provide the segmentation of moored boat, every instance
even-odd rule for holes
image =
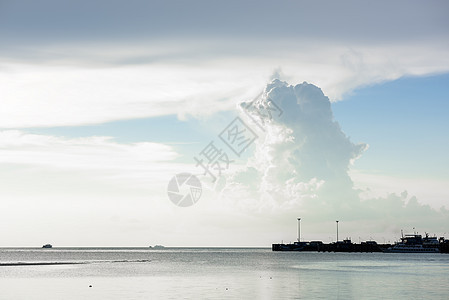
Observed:
[[[401,237],[401,241],[388,248],[383,251],[389,253],[440,253],[440,249],[439,242],[437,237],[429,237],[427,233],[424,238],[418,234],[406,234],[405,236]]]

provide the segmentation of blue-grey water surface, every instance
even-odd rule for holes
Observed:
[[[0,299],[408,299],[449,299],[449,254],[342,253],[290,252],[273,252],[269,249],[189,248],[167,248],[163,250],[151,250],[147,248],[99,248],[7,249],[0,249]]]

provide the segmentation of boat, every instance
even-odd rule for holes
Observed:
[[[52,245],[50,244],[46,244],[41,247],[43,248],[52,248]]]
[[[407,234],[401,237],[401,241],[396,243],[391,247],[384,250],[384,252],[389,253],[440,253],[440,243],[436,237],[430,237],[426,232],[426,236],[424,238],[418,234]]]
[[[153,246],[149,246],[150,249],[156,250],[160,250],[165,249],[165,247],[161,245],[157,245]]]

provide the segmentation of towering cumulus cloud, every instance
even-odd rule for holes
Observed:
[[[356,190],[348,173],[349,167],[368,148],[368,144],[354,144],[342,131],[338,123],[334,119],[329,100],[317,86],[305,82],[294,86],[276,79],[267,85],[262,95],[252,102],[245,102],[240,104],[242,111],[246,112],[246,121],[258,130],[259,139],[257,141],[254,156],[250,158],[245,169],[232,175],[223,194],[223,198],[245,209],[262,212],[279,212],[306,215],[318,221],[331,220],[342,218],[348,221],[383,219],[390,224],[402,221],[394,219],[411,214],[416,222],[416,211],[421,211],[428,215],[447,216],[447,211],[437,212],[419,204],[415,198],[408,199],[408,194],[396,195],[392,194],[386,199],[360,199],[361,190]]]

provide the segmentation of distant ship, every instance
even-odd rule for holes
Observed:
[[[165,249],[165,247],[161,245],[156,245],[154,246],[149,246],[150,249],[157,250]]]
[[[46,244],[41,247],[43,248],[52,248],[52,245],[50,244]]]
[[[440,241],[435,237],[429,237],[427,233],[424,238],[420,235],[416,234],[410,235],[412,234],[406,234],[405,236],[401,237],[401,241],[396,243],[391,247],[384,250],[384,252],[389,253],[440,253]]]

